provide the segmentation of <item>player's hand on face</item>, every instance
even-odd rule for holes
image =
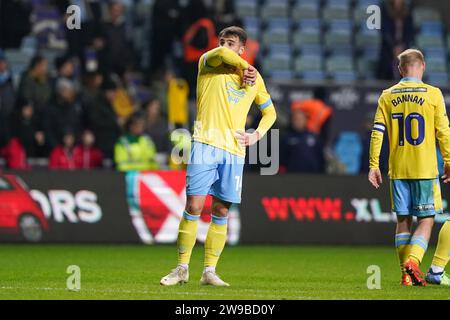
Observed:
[[[441,177],[443,181],[443,183],[448,183],[450,180],[450,167],[446,165],[444,165],[444,175]]]
[[[252,133],[247,133],[241,130],[237,130],[235,136],[239,144],[244,147],[253,145],[254,144],[258,141],[260,137],[258,132],[256,131]]]
[[[379,169],[370,169],[368,176],[368,179],[373,186],[378,189],[382,183],[382,178],[381,173]]]
[[[248,85],[252,86],[256,83],[257,73],[257,69],[252,66],[250,64],[248,68],[244,70],[243,79],[243,85],[247,84]]]

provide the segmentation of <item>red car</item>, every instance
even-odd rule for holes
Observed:
[[[42,240],[44,232],[48,231],[48,223],[42,210],[39,204],[33,200],[25,183],[17,176],[6,174],[7,175],[0,174],[0,233],[18,235],[24,240],[31,242],[38,242]]]

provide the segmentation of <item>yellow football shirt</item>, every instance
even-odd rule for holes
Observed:
[[[394,179],[429,179],[436,178],[438,174],[436,148],[436,144],[438,140],[445,164],[450,165],[450,129],[443,96],[441,90],[425,83],[415,78],[403,78],[399,83],[390,88],[383,91],[379,99],[378,106],[375,117],[370,146],[370,168],[378,168],[380,152],[384,133],[388,133],[390,150],[389,159],[389,178]]]
[[[251,106],[254,101],[262,112],[270,112],[275,116],[275,110],[262,78],[258,72],[255,86],[241,86],[243,69],[248,68],[248,63],[237,55],[234,51],[224,47],[219,47],[205,53],[199,60],[199,68],[197,82],[197,115],[194,127],[193,140],[217,147],[236,155],[245,157],[245,148],[239,145],[235,137],[236,130],[245,130],[246,119]],[[276,119],[272,116],[261,122],[256,130],[263,136]]]

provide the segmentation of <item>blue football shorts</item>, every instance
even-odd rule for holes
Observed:
[[[392,179],[390,184],[392,211],[398,215],[411,215],[419,217],[427,217],[442,213],[443,209],[441,195],[439,179],[435,178],[436,179]]]
[[[222,149],[203,143],[193,141],[189,163],[187,167],[186,180],[186,195],[205,195],[209,194],[227,202],[234,203],[241,203],[242,180],[245,158],[232,154]]]

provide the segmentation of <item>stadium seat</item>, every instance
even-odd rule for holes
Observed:
[[[246,16],[242,17],[244,27],[247,29],[255,29],[255,28],[259,29],[261,24],[260,21],[261,20],[257,17],[249,16]]]
[[[138,2],[135,6],[135,11],[141,19],[142,18],[146,18],[151,16],[153,9],[154,5],[154,1],[150,0],[145,0],[143,1],[138,1]],[[130,6],[129,10],[133,10],[133,5],[134,4],[130,3],[131,8]]]
[[[435,8],[423,7],[416,7],[413,11],[413,20],[416,27],[420,27],[424,22],[433,22],[440,21],[441,19],[439,12],[434,9]]]
[[[248,37],[252,39],[259,40],[260,38],[260,30],[258,29],[251,29],[247,28],[246,30]]]
[[[278,44],[273,44],[268,47],[268,52],[264,57],[262,62],[263,70],[265,75],[271,75],[273,71],[291,71],[292,69],[291,63],[292,55],[292,49],[290,45],[284,44],[286,45]]]
[[[350,7],[350,0],[325,0],[325,4],[327,7],[334,8],[340,8],[347,9],[347,11]]]
[[[294,70],[297,74],[301,74],[305,72],[318,71],[322,71],[323,69],[323,60],[322,56],[312,55],[299,55],[294,61]]]
[[[263,73],[270,76],[274,70],[282,71],[288,71],[292,69],[291,66],[291,60],[289,57],[283,56],[269,55],[264,58],[262,63]]]
[[[301,31],[302,32],[311,32],[320,33],[321,31],[321,20],[319,19],[304,19],[306,20],[301,20],[296,23],[295,27],[296,29]]]
[[[288,44],[273,44],[267,47],[269,55],[286,56],[291,57],[292,55],[292,47]]]
[[[237,15],[242,17],[245,16],[254,16],[252,17],[258,16],[259,12],[258,11],[258,0],[241,0],[239,1],[235,1],[236,11]]]
[[[383,0],[356,0],[355,3],[355,7],[361,7],[366,8],[371,5],[380,5],[380,2]]]
[[[29,55],[34,55],[34,54],[38,48],[38,45],[37,40],[35,37],[31,36],[27,36],[22,39],[20,48],[22,52],[25,52],[31,54]]]
[[[356,81],[357,77],[356,73],[353,71],[339,71],[332,73],[330,78],[335,81],[338,82],[346,83]]]
[[[322,12],[322,16],[323,20],[327,23],[332,20],[336,19],[349,20],[350,18],[349,13],[349,9],[347,8],[333,7],[325,7]]]
[[[321,38],[320,33],[308,32],[295,32],[292,37],[293,43],[296,49],[299,49],[304,46],[312,45],[316,45],[316,46],[321,44]]]
[[[319,70],[317,71],[307,71],[303,72],[300,76],[301,79],[307,81],[323,81],[326,79],[325,74],[323,71]]]
[[[328,22],[328,30],[333,33],[336,34],[343,34],[350,35],[352,32],[352,21],[348,19],[344,19],[336,20],[338,19],[333,19]]]
[[[275,43],[285,44],[289,43],[290,29],[290,21],[285,18],[272,18],[268,21],[268,25],[262,36],[262,42],[264,46]]]
[[[268,30],[269,29],[279,29],[289,31],[291,24],[291,22],[289,18],[285,17],[275,17],[273,18],[269,18],[266,22]]]
[[[374,31],[367,28],[367,22],[365,19],[361,21],[354,20],[355,26],[358,32],[363,33],[370,32]]]
[[[427,61],[428,60],[433,59],[446,61],[447,59],[447,50],[444,48],[427,48],[423,50],[424,55]]]
[[[376,70],[378,62],[374,59],[370,59],[366,57],[362,57],[358,58],[356,63],[357,71],[357,75],[359,79],[366,80],[375,80],[376,78]]]
[[[288,44],[289,42],[289,34],[288,32],[284,32],[277,30],[272,30],[270,31],[265,31],[262,35],[262,44],[265,48],[266,47],[272,44]]]
[[[338,56],[331,56],[326,59],[325,64],[325,70],[329,78],[341,81],[355,80],[356,76],[352,57],[347,55],[340,55]]]
[[[20,49],[6,49],[4,52],[7,61],[12,65],[16,64],[20,64],[27,65],[32,57],[33,56],[28,53]]]
[[[325,79],[325,75],[323,71],[323,60],[322,56],[300,55],[295,59],[294,64],[294,71],[297,77],[304,80],[315,80],[319,81]]]
[[[310,3],[306,2],[300,2],[292,8],[292,18],[295,22],[296,21],[307,19],[319,19],[319,6],[317,5],[311,5]]]
[[[287,0],[279,0],[275,1],[268,1],[261,9],[261,17],[265,20],[275,17],[288,17],[289,15],[289,6]]]
[[[315,45],[313,44],[305,44],[297,48],[298,52],[303,55],[314,55],[322,57],[324,55],[324,51],[322,45],[320,44]]]
[[[380,52],[378,51],[376,51],[370,48],[363,48],[361,51],[361,57],[363,57],[370,60],[378,60]]]
[[[434,85],[440,87],[448,85],[449,81],[449,77],[447,73],[428,73],[425,77],[425,81],[432,85]]]
[[[250,38],[255,39],[259,39],[259,38],[261,31],[260,21],[259,17],[247,16],[246,16],[242,18],[244,27]]]
[[[367,12],[367,6],[355,6],[355,8],[353,12],[353,20],[357,23],[363,22],[366,23],[368,15]]]
[[[442,36],[443,35],[434,36],[421,33],[421,34],[417,35],[416,40],[416,44],[419,48],[423,49],[428,48],[443,48],[444,46],[444,42]]]
[[[326,69],[327,72],[342,71],[351,71],[354,69],[353,66],[353,60],[351,57],[345,56],[331,56],[326,59],[325,63]]]
[[[292,80],[294,77],[293,72],[290,70],[273,70],[270,75],[271,78],[275,80]]]
[[[334,49],[338,47],[352,47],[351,36],[350,34],[337,34],[329,32],[325,34],[324,38],[325,48],[328,50]]]
[[[22,73],[27,69],[29,62],[34,54],[34,52],[18,49],[6,49],[4,52],[6,58],[10,67],[11,72],[12,74],[13,84],[17,89]]]
[[[364,33],[360,32],[356,34],[355,39],[355,43],[357,48],[359,49],[370,48],[370,49],[378,51],[381,45],[381,34],[378,32]]]
[[[419,29],[421,33],[426,35],[433,36],[442,36],[444,28],[443,24],[439,21],[435,21],[431,22],[427,21],[422,23]]]
[[[327,50],[328,55],[333,56],[344,56],[353,57],[353,56],[355,52],[354,48],[351,46],[347,46],[343,47],[339,47],[333,48]]]
[[[346,168],[346,173],[351,175],[355,175],[359,173],[360,167],[360,162],[362,151],[362,145],[360,137],[357,132],[351,131],[343,131],[337,136],[334,150],[336,155],[340,162],[344,164]]]
[[[426,62],[426,69],[427,73],[446,73],[447,71],[447,65],[445,61],[438,59],[428,59]]]
[[[312,7],[318,9],[320,8],[322,0],[293,0],[293,6],[295,7],[299,6],[300,7]]]

